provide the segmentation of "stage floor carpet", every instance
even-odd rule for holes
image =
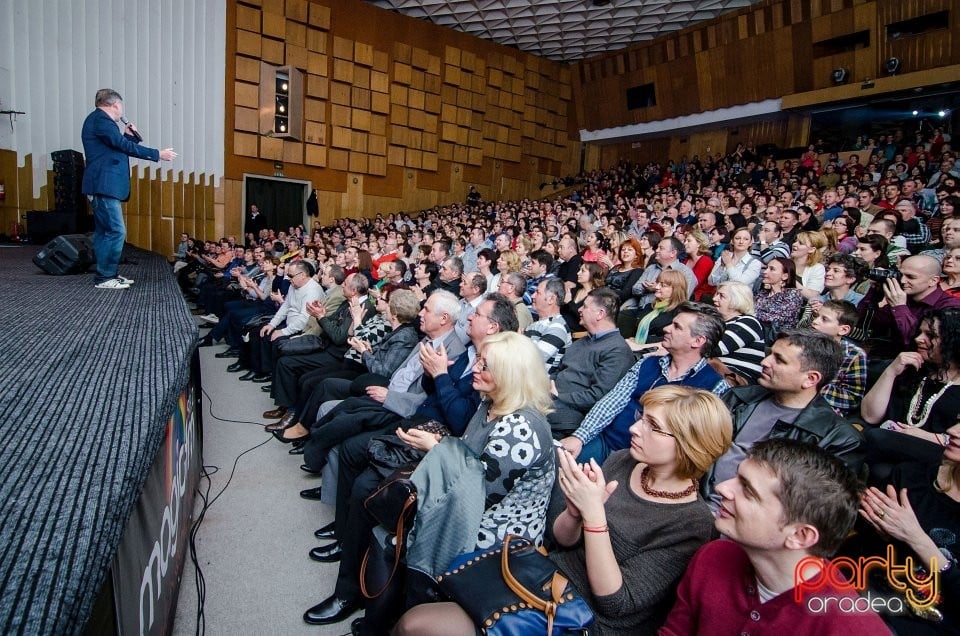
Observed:
[[[58,634],[82,631],[105,577],[129,516],[164,435],[165,425],[188,378],[198,330],[173,278],[169,264],[162,256],[127,246],[126,255],[131,262],[121,266],[120,274],[137,281],[130,290],[95,290],[92,273],[68,276],[48,276],[31,262],[39,246],[0,246],[0,436],[0,633]]]

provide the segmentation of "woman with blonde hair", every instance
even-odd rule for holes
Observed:
[[[761,363],[765,356],[766,346],[763,327],[755,315],[755,308],[752,290],[743,282],[727,281],[719,285],[713,298],[713,303],[724,320],[725,324],[723,336],[712,354],[711,364],[733,387],[756,383],[761,371]]]
[[[692,270],[698,282],[693,293],[693,300],[700,301],[704,295],[713,294],[715,287],[709,283],[709,278],[714,266],[714,262],[710,254],[709,240],[706,234],[697,228],[687,233],[683,240],[683,244],[687,255],[684,264]]]
[[[807,300],[817,297],[824,291],[825,268],[823,264],[824,252],[828,244],[826,236],[820,231],[813,232],[806,231],[798,233],[792,247],[791,256],[796,268],[796,287],[801,290],[802,296]]]
[[[612,453],[601,468],[595,461],[579,466],[564,449],[558,449],[559,484],[567,505],[552,523],[553,536],[562,550],[549,555],[582,595],[597,616],[590,634],[654,633],[672,602],[673,592],[694,552],[713,537],[713,516],[698,492],[698,479],[729,448],[732,437],[731,415],[720,399],[708,392],[676,384],[653,388],[640,399],[642,409],[630,430],[631,448]],[[396,634],[476,634],[477,626],[455,602],[420,606],[407,613],[398,626]]]
[[[678,311],[679,306],[688,299],[686,278],[680,271],[667,269],[661,272],[657,278],[654,296],[654,301],[640,316],[633,337],[625,338],[628,345],[634,352],[648,347],[648,346],[662,341],[664,328],[672,322]]]
[[[512,251],[504,251],[499,253],[496,262],[498,272],[494,276],[487,290],[494,290],[498,289],[500,281],[505,274],[516,272],[520,272],[521,268],[521,263],[520,258],[516,252]]]

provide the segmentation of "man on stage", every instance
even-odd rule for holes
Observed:
[[[81,189],[91,202],[95,219],[94,247],[97,263],[97,273],[94,283],[98,289],[126,289],[135,281],[118,275],[118,269],[126,233],[120,202],[128,200],[130,192],[129,157],[158,161],[172,161],[177,155],[172,148],[160,150],[138,145],[142,138],[133,124],[124,120],[122,96],[112,89],[99,89],[95,97],[95,109],[84,121],[81,135],[87,164]],[[117,125],[120,120],[124,122],[125,130],[122,135]]]

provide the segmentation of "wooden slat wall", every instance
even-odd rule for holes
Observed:
[[[131,175],[131,197],[123,206],[129,243],[167,255],[172,254],[176,238],[181,231],[200,237],[215,237],[215,190],[212,176],[166,172],[163,182],[156,170],[144,170],[139,166],[134,166]],[[53,209],[53,171],[47,171],[46,181],[40,188],[40,195],[34,198],[33,156],[26,155],[23,167],[18,167],[17,154],[9,150],[0,150],[0,177],[5,183],[6,197],[0,204],[0,233],[9,234],[13,223],[21,220],[28,211]],[[222,198],[219,206],[222,210]]]
[[[224,188],[226,214],[224,232],[240,231],[243,173],[273,175],[275,161],[282,161],[284,177],[311,181],[321,198],[321,223],[343,216],[419,209],[464,198],[470,184],[488,185],[515,198],[536,195],[540,183],[576,171],[579,150],[570,67],[378,8],[357,0],[242,0],[227,6],[226,179],[238,183]],[[257,115],[260,62],[295,65],[306,73],[305,135],[302,143],[262,136]]]
[[[902,60],[901,74],[960,64],[960,0],[769,0],[634,47],[578,63],[573,74],[573,87],[576,98],[577,118],[584,129],[595,130],[658,120],[832,87],[830,72],[840,66],[850,69],[850,83],[883,77],[883,63],[894,55]],[[950,24],[935,32],[889,41],[886,34],[887,24],[949,9]],[[855,51],[813,59],[811,53],[814,43],[863,30],[870,31],[870,45]],[[655,82],[657,106],[630,111],[626,106],[626,88],[651,82]]]

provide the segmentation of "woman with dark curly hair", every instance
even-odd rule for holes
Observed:
[[[901,352],[884,371],[861,403],[861,417],[871,427],[865,430],[867,461],[871,468],[870,477],[872,482],[886,479],[895,464],[908,461],[921,461],[929,464],[937,464],[948,441],[946,430],[957,423],[960,410],[960,308],[934,310],[921,321],[919,332],[915,340],[917,350]]]

